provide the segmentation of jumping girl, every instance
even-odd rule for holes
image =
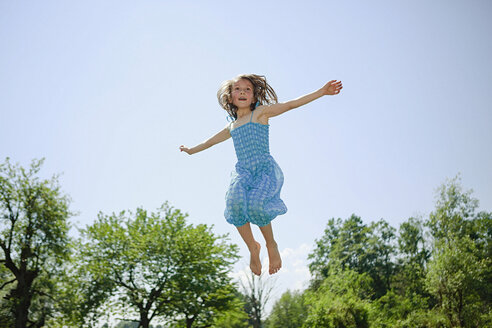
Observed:
[[[232,174],[230,183],[226,196],[225,219],[230,223],[235,225],[250,252],[250,268],[255,275],[261,275],[260,244],[253,238],[250,222],[258,226],[265,240],[269,258],[269,274],[275,274],[281,267],[281,259],[277,244],[274,238],[271,222],[277,215],[285,214],[287,209],[280,197],[280,193],[283,182],[283,173],[269,152],[269,119],[306,104],[325,95],[337,95],[343,87],[340,81],[332,80],[316,91],[285,103],[279,103],[275,92],[263,76],[252,74],[238,76],[223,83],[217,94],[219,102],[233,120],[224,129],[209,139],[191,149],[183,145],[179,148],[190,155],[204,150],[216,144],[224,141],[232,137],[236,154],[238,161]]]

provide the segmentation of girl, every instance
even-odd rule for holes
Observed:
[[[342,86],[340,81],[332,80],[316,91],[296,99],[283,103],[279,103],[275,92],[263,76],[252,74],[238,76],[223,83],[217,94],[219,103],[228,113],[232,120],[224,129],[209,139],[191,149],[183,145],[179,148],[190,155],[204,150],[231,137],[232,137],[236,154],[238,161],[232,175],[230,185],[226,194],[226,204],[225,215],[227,222],[235,225],[250,252],[250,268],[255,275],[261,275],[260,246],[253,236],[250,223],[258,225],[265,240],[269,258],[269,273],[274,274],[280,269],[282,264],[276,241],[274,239],[271,222],[276,216],[286,213],[287,209],[280,197],[280,193],[283,182],[283,173],[269,152],[269,119],[306,104],[325,95],[335,95],[341,92]]]

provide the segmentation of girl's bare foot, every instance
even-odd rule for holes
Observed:
[[[280,269],[282,265],[282,263],[279,251],[276,243],[272,243],[274,244],[267,244],[267,247],[269,259],[269,274],[273,274],[278,272]]]
[[[255,240],[255,247],[251,249],[249,249],[250,251],[250,268],[253,273],[257,275],[261,275],[261,268],[260,253],[261,245],[257,242]]]

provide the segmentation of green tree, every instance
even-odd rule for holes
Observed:
[[[206,225],[191,226],[185,222],[186,215],[164,204],[156,213],[149,213],[142,209],[137,209],[136,214],[123,212],[118,215],[105,215],[100,213],[95,223],[82,231],[83,240],[80,250],[79,263],[81,275],[90,283],[82,286],[95,286],[84,291],[85,295],[90,298],[90,293],[96,290],[96,296],[86,308],[97,314],[98,307],[106,301],[110,300],[109,311],[125,315],[129,320],[134,314],[141,327],[148,328],[151,321],[155,318],[173,320],[174,326],[203,327],[211,324],[215,315],[221,311],[227,311],[234,303],[234,287],[228,274],[232,265],[237,259],[237,246],[228,244],[225,236],[215,236]]]
[[[139,324],[138,322],[126,321],[120,321],[116,326],[115,328],[139,328]]]
[[[368,227],[362,221],[360,217],[353,215],[346,220],[332,218],[328,222],[323,235],[320,240],[316,240],[316,247],[308,257],[311,261],[309,265],[309,269],[314,277],[314,281],[315,285],[320,283],[327,277],[330,270],[333,266],[333,264],[351,268],[363,272],[364,260],[368,238]]]
[[[17,164],[11,164],[8,158],[0,166],[0,262],[2,268],[0,272],[0,289],[4,294],[1,306],[2,312],[2,321],[17,328],[32,327],[42,327],[50,317],[56,313],[56,300],[58,296],[54,280],[62,274],[63,265],[69,256],[70,248],[68,233],[70,227],[67,219],[71,216],[68,196],[62,193],[56,175],[50,179],[41,179],[38,175],[44,160],[33,160],[30,167],[26,169]]]
[[[394,258],[396,254],[396,248],[394,244],[396,237],[394,228],[390,226],[387,222],[382,219],[371,224],[368,230],[368,236],[366,253],[363,259],[365,263],[358,271],[360,273],[368,273],[372,279],[373,283],[374,298],[378,298],[386,294],[386,292],[390,290],[392,281],[395,271],[395,267]]]
[[[311,287],[316,288],[328,274],[334,265],[354,270],[359,273],[368,273],[372,280],[374,293],[373,297],[377,298],[385,294],[390,289],[391,279],[394,273],[395,241],[395,229],[383,220],[373,223],[368,226],[363,223],[360,217],[353,215],[345,221],[332,219],[328,223],[325,232],[321,239],[316,241],[316,249],[307,257],[311,260],[309,267],[314,279]]]
[[[473,221],[474,223],[474,231],[470,238],[474,241],[475,253],[478,259],[485,262],[485,268],[483,274],[483,279],[484,283],[478,291],[480,298],[488,309],[492,309],[492,267],[491,263],[492,257],[492,212],[479,212]],[[487,319],[490,327],[492,325],[492,311],[489,310],[489,313],[482,316]]]
[[[486,287],[487,283],[484,279],[484,274],[487,267],[491,265],[490,261],[480,260],[475,254],[475,247],[473,242],[467,237],[463,237],[441,245],[429,265],[429,271],[427,275],[426,285],[430,293],[434,295],[438,301],[438,309],[448,318],[448,324],[452,327],[482,327],[483,319],[482,314],[490,312],[490,303],[483,302],[480,297],[480,289]]]
[[[490,230],[491,213],[475,213],[478,206],[478,200],[471,197],[471,191],[463,191],[458,176],[441,186],[438,191],[438,198],[435,211],[432,212],[428,223],[433,237],[433,249],[432,258],[428,265],[426,280],[426,288],[437,300],[437,310],[447,318],[447,324],[452,327],[482,327],[491,320],[491,306],[490,297],[492,282],[490,278],[490,268],[492,264],[490,254],[490,243],[492,242]]]
[[[308,310],[302,293],[298,291],[292,292],[288,289],[275,303],[269,316],[266,323],[266,328],[297,328],[302,327],[307,318]]]
[[[420,219],[414,218],[410,218],[401,224],[400,224],[398,240],[398,254],[399,256],[397,270],[398,271],[395,278],[397,286],[401,293],[407,295],[415,295],[429,296],[425,290],[424,283],[426,272],[426,265],[430,257],[431,251],[429,243],[426,240],[424,234],[424,222]]]
[[[424,267],[430,257],[430,253],[428,244],[425,239],[424,234],[424,226],[422,220],[413,217],[400,224],[398,240],[398,248],[400,256],[403,260],[404,263],[415,263],[420,267]]]
[[[437,193],[436,208],[430,215],[428,222],[426,224],[430,229],[430,231],[435,241],[434,246],[438,246],[449,241],[466,236],[472,236],[475,224],[474,220],[479,203],[477,199],[471,197],[472,190],[464,191],[461,185],[461,181],[459,175],[443,184],[438,188]]]
[[[211,327],[216,328],[248,328],[252,326],[249,323],[249,316],[246,310],[245,298],[239,291],[235,291],[236,298],[234,301],[234,303],[229,310],[221,312],[217,314]]]
[[[333,266],[330,270],[327,276],[317,290],[310,290],[306,291],[306,303],[308,307],[308,315],[303,327],[310,328],[315,328],[319,327],[328,328],[369,328],[369,317],[370,303],[368,300],[371,296],[371,289],[372,281],[368,274],[360,274],[353,270],[348,269],[342,270],[340,266]]]
[[[424,323],[429,317],[427,312],[428,308],[427,299],[415,294],[401,294],[392,289],[388,291],[385,295],[373,301],[370,305],[370,312],[369,317],[371,325],[371,328],[401,328],[430,327]],[[418,318],[424,314],[425,314],[425,320]]]
[[[423,224],[422,220],[411,218],[400,225],[398,237],[397,257],[397,261],[392,269],[390,280],[391,280],[391,288],[388,289],[385,294],[375,298],[371,305],[370,317],[371,327],[378,328],[388,327],[429,327],[423,322],[429,318],[427,312],[429,308],[429,294],[425,289],[426,264],[430,256],[429,245],[425,241]],[[423,324],[419,326],[419,322]]]

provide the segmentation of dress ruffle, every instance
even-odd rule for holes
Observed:
[[[280,198],[280,193],[284,179],[283,174],[281,169],[271,155],[267,154],[262,154],[247,162],[248,163],[239,161],[236,165],[235,169],[231,174],[231,181],[226,196],[226,206],[225,213],[226,221],[236,226],[241,226],[248,222],[254,223],[259,226],[264,226],[269,224],[276,216],[287,213],[287,207]]]

